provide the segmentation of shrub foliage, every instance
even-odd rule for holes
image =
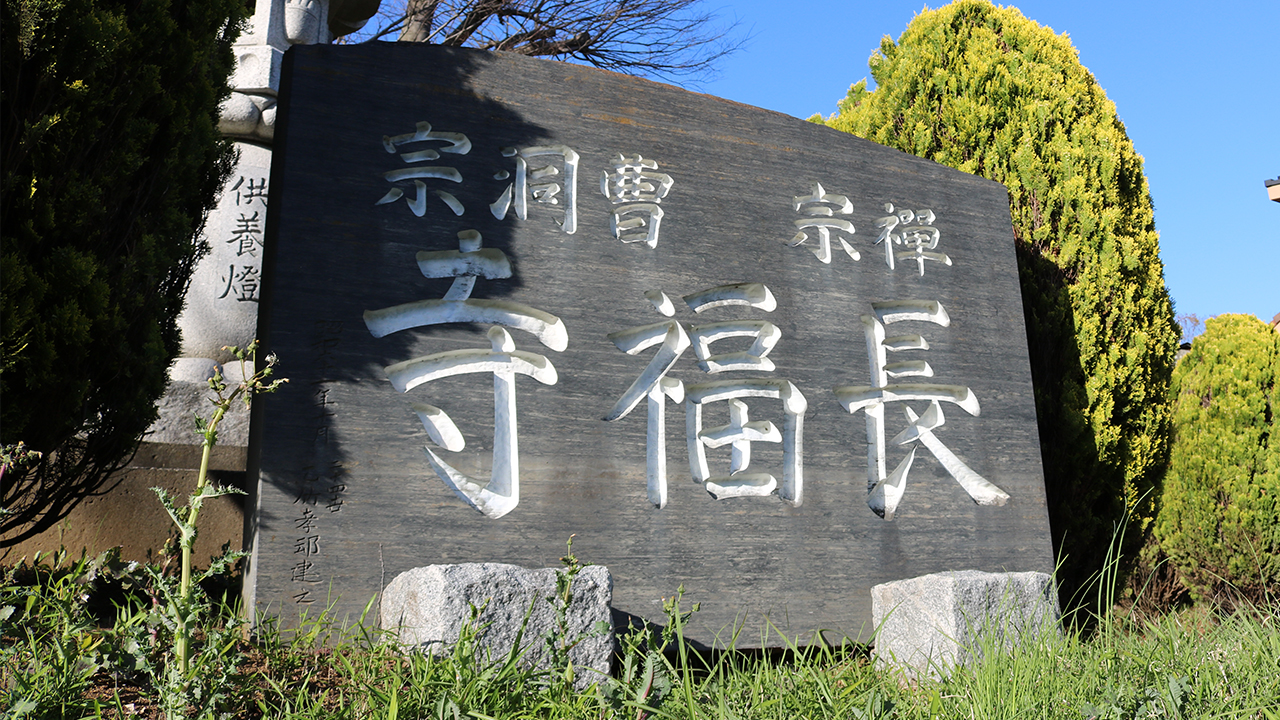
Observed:
[[[218,109],[233,62],[231,47],[246,7],[242,0],[205,0],[191,3],[162,0],[5,0],[3,7],[0,142],[5,167],[0,192],[3,212],[2,296],[0,442],[7,446],[21,441],[44,458],[24,471],[10,470],[0,491],[0,536],[13,543],[50,526],[135,450],[139,437],[155,418],[154,403],[165,388],[167,367],[180,348],[176,319],[198,250],[198,231],[230,168],[231,148],[217,130]]]
[[[1169,471],[1164,485],[1155,536],[1195,598],[1235,601],[1242,597],[1257,603],[1276,600],[1280,590],[1280,444],[1275,436],[1277,375],[1280,371],[1280,334],[1252,315],[1226,315],[1208,320],[1205,330],[1173,372],[1174,438]]]
[[[1114,531],[1127,515],[1125,551],[1134,552],[1153,518],[1155,493],[1168,456],[1169,408],[1166,395],[1179,333],[1164,283],[1150,197],[1142,166],[1112,103],[1080,61],[1068,38],[1025,18],[1017,9],[996,7],[983,0],[963,0],[917,15],[896,43],[887,36],[869,63],[879,89],[868,91],[865,80],[854,85],[836,113],[825,121],[829,126],[1003,183],[1008,187],[1029,341],[1050,516],[1056,547],[1065,557],[1059,579],[1066,598],[1098,569]]]

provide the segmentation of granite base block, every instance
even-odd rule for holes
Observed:
[[[550,654],[546,639],[557,627],[556,576],[560,569],[531,569],[493,562],[422,566],[400,574],[387,585],[381,597],[381,628],[396,631],[402,645],[437,654],[449,653],[456,644],[461,631],[468,623],[477,629],[478,656],[500,663],[519,641],[525,667],[549,668]],[[576,670],[576,684],[581,690],[601,680],[609,672],[615,644],[611,615],[612,577],[604,566],[588,566],[581,569],[571,584],[572,599],[565,617],[569,628],[565,640],[573,645],[568,655]],[[473,607],[480,612],[473,618]]]
[[[1026,642],[1034,642],[1044,631],[1057,632],[1060,615],[1055,588],[1050,575],[1039,572],[993,573],[967,570],[939,573],[877,585],[872,588],[873,620],[876,626],[875,655],[879,663],[900,668],[913,677],[924,674],[936,678],[946,674],[950,669],[982,658],[984,650],[999,648],[1007,652]]]

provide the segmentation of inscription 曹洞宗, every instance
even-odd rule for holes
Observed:
[[[612,163],[612,169],[601,172],[601,192],[613,204],[610,223],[614,237],[626,244],[643,242],[651,248],[656,248],[659,239],[660,225],[664,212],[660,204],[675,183],[670,175],[658,172],[658,162],[638,155],[629,157],[618,154]]]
[[[462,175],[452,166],[420,164],[440,159],[440,152],[461,155],[467,154],[471,150],[470,142],[465,136],[457,133],[445,133],[433,131],[430,124],[424,121],[417,123],[416,132],[384,137],[383,145],[386,152],[398,155],[410,167],[387,171],[382,176],[389,182],[402,184],[411,181],[414,189],[413,197],[406,197],[403,187],[392,187],[376,204],[380,205],[394,202],[404,198],[411,212],[419,218],[426,213],[427,193],[426,180],[444,180],[456,183],[462,182]],[[456,215],[460,216],[466,211],[455,195],[441,188],[435,188],[431,191]],[[398,153],[400,146],[431,140],[447,143],[438,150],[430,147],[413,151]]]
[[[554,220],[566,234],[575,234],[577,227],[577,177],[579,154],[565,144],[556,146],[506,147],[501,149],[502,157],[515,157],[515,179],[489,207],[495,219],[503,220],[514,204],[515,216],[521,220],[528,220],[528,203],[531,198],[537,204],[563,207],[562,213]],[[507,179],[510,174],[504,169],[495,174],[495,179]]]

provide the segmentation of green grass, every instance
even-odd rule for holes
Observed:
[[[668,600],[666,628],[626,635],[615,678],[588,692],[575,691],[564,673],[522,668],[518,657],[480,658],[471,630],[449,656],[433,657],[403,652],[375,631],[337,626],[322,615],[287,633],[265,625],[254,642],[244,641],[226,603],[210,602],[191,650],[201,682],[187,702],[190,716],[249,718],[613,718],[978,718],[1241,718],[1280,720],[1280,615],[1277,607],[1250,607],[1225,616],[1197,607],[1146,617],[1116,612],[1101,619],[1091,630],[1050,633],[1010,654],[989,650],[977,664],[955,670],[946,679],[913,681],[896,671],[878,667],[859,646],[794,648],[782,653],[696,653],[679,641],[677,630],[690,609]],[[0,592],[0,710],[6,718],[158,717],[173,630],[162,609],[164,569],[119,563],[109,556],[75,561],[55,556],[5,571]]]

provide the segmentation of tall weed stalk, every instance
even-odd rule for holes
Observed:
[[[192,669],[190,653],[193,625],[197,621],[201,605],[193,599],[192,552],[198,532],[198,521],[204,500],[231,494],[245,494],[238,488],[209,484],[208,475],[211,452],[217,442],[219,424],[235,402],[241,401],[248,409],[255,395],[273,392],[288,379],[271,379],[277,359],[274,354],[268,355],[260,369],[256,367],[257,340],[245,348],[223,347],[236,356],[243,380],[233,387],[229,386],[219,368],[208,382],[214,414],[207,419],[195,414],[196,429],[202,435],[202,456],[195,489],[184,506],[178,507],[168,492],[162,488],[152,488],[177,527],[182,556],[180,584],[176,595],[164,598],[178,624],[174,632],[174,653],[176,665],[170,672],[169,694],[174,695],[165,706],[176,716],[182,714],[183,700],[191,688]],[[223,564],[236,561],[245,554],[237,552],[225,554],[209,572],[224,570]]]

